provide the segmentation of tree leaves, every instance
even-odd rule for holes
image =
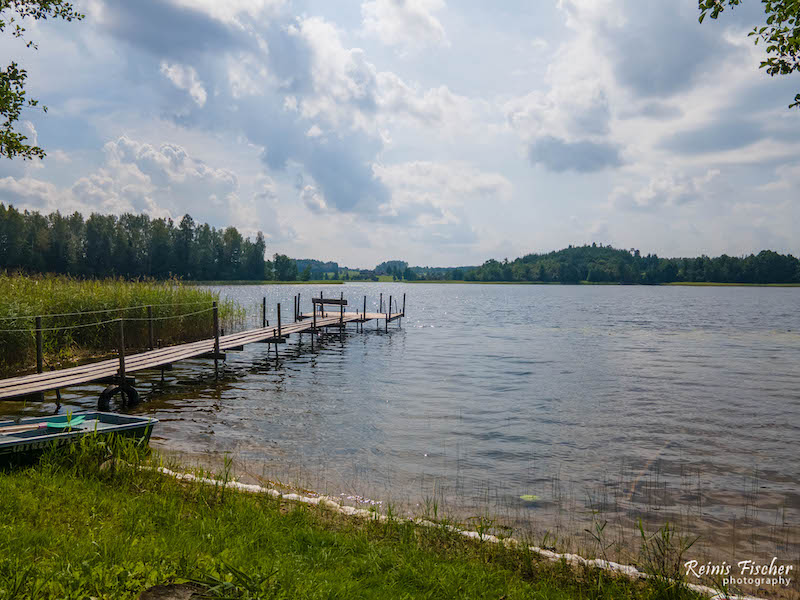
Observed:
[[[15,61],[0,71],[0,127],[0,157],[4,156],[10,159],[18,156],[25,160],[36,158],[43,159],[46,153],[39,146],[27,144],[28,137],[15,130],[15,124],[19,119],[24,108],[34,108],[38,106],[38,100],[26,98],[25,87],[27,72],[19,67]],[[53,17],[69,21],[83,19],[83,15],[75,11],[70,2],[62,0],[0,0],[0,34],[8,27],[12,27],[11,33],[14,38],[23,38],[26,30],[21,23],[26,18],[37,20]],[[25,43],[27,47],[37,49],[36,44],[30,40]],[[42,106],[43,113],[47,111],[46,107]]]
[[[762,0],[766,16],[766,26],[756,27],[747,35],[755,37],[755,45],[761,40],[765,41],[768,58],[760,63],[760,68],[764,68],[770,76],[785,75],[800,71],[800,0]],[[733,8],[739,5],[742,0],[698,0],[698,8],[700,12],[699,20],[701,24],[707,15],[715,19],[728,7]],[[788,108],[800,107],[800,93]]]

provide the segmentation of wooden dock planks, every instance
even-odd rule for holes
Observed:
[[[59,370],[16,377],[0,380],[0,400],[8,399],[66,387],[89,383],[117,376],[119,369],[119,360],[115,358]],[[125,357],[125,371],[128,373],[165,366],[181,360],[196,358],[214,351],[215,342],[214,338],[134,354]],[[219,337],[219,352],[245,345],[273,339],[277,337],[278,328],[269,326]],[[316,328],[336,326],[349,322],[360,321],[362,316],[356,312],[316,319]],[[286,337],[291,334],[310,331],[314,325],[310,319],[281,326],[281,337]],[[387,316],[377,313],[369,313],[368,318],[384,318]]]

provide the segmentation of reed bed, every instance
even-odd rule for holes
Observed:
[[[149,342],[148,319],[148,306],[152,307],[154,338],[165,345],[202,339],[213,335],[212,302],[218,302],[221,328],[231,331],[244,322],[244,310],[232,301],[220,300],[218,293],[208,289],[184,285],[178,281],[128,281],[120,279],[86,280],[62,276],[29,276],[0,274],[0,373],[6,374],[34,369],[36,358],[35,316],[42,316],[42,332],[45,369],[84,357],[112,352],[118,348],[120,318],[124,318],[125,347],[134,350],[146,348]]]

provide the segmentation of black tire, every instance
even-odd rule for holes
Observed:
[[[138,392],[132,386],[126,385],[110,385],[99,395],[98,406],[102,408],[106,408],[109,406],[111,398],[115,395],[124,393],[123,400],[123,404],[132,405],[138,403],[139,399]]]

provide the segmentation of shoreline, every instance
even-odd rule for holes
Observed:
[[[587,286],[622,286],[653,287],[676,286],[701,287],[800,287],[800,283],[736,283],[714,282],[673,282],[652,284],[610,282],[592,282],[584,281],[572,283],[529,281],[477,281],[455,280],[406,280],[388,283],[429,284],[467,284],[490,285],[544,285]]]
[[[688,578],[682,567],[683,550],[672,543],[652,557],[642,553],[635,565],[608,561],[603,550],[582,555],[560,552],[525,538],[514,538],[484,519],[465,527],[446,518],[402,517],[389,505],[358,508],[346,506],[337,498],[236,482],[229,458],[217,474],[184,468],[156,452],[147,456],[142,447],[129,439],[97,445],[90,441],[65,454],[52,452],[36,467],[7,471],[0,476],[0,495],[9,518],[6,554],[32,567],[16,591],[26,592],[30,586],[50,597],[86,595],[131,598],[152,587],[187,583],[225,592],[223,597],[271,597],[279,591],[293,598],[323,586],[327,596],[348,597],[358,590],[370,589],[380,597],[413,597],[550,598],[585,597],[590,589],[609,599],[642,598],[654,600],[668,596],[677,600],[698,600],[720,593]],[[38,503],[28,501],[42,490],[50,490]],[[60,519],[42,518],[57,510],[65,516]],[[226,581],[226,590],[215,587]]]
[[[293,474],[277,475],[278,470],[259,469],[259,460],[243,461],[228,454],[187,452],[170,449],[167,444],[156,444],[155,451],[176,461],[180,472],[212,479],[226,466],[234,487],[241,486],[244,491],[268,493],[301,502],[316,504],[322,498],[335,503],[338,511],[348,515],[385,515],[387,511],[395,519],[446,525],[468,537],[480,535],[494,542],[508,540],[514,544],[530,545],[544,551],[546,558],[566,557],[569,563],[604,567],[598,563],[607,562],[611,571],[635,574],[642,548],[642,540],[636,519],[601,512],[591,518],[582,518],[583,512],[577,507],[558,509],[573,511],[568,524],[559,524],[534,516],[524,524],[499,506],[475,506],[459,503],[458,499],[444,496],[411,498],[398,501],[390,495],[382,495],[368,487],[353,487],[335,480],[324,481],[321,492],[311,482],[310,471],[299,470]],[[699,564],[733,564],[734,555],[768,562],[773,555],[765,547],[749,555],[741,549],[732,554],[726,549],[730,542],[725,531],[715,535],[700,522],[683,521],[670,514],[654,513],[639,516],[650,539],[664,535],[672,539],[672,544],[682,544],[693,538],[700,542],[685,554],[684,561],[692,560]],[[791,588],[770,590],[769,598],[791,598],[798,586],[793,576]],[[782,560],[792,560],[793,569],[800,569],[800,562],[784,555]],[[749,586],[744,597],[750,598],[759,591]],[[748,533],[743,528],[737,534],[743,536]],[[707,587],[704,593],[715,591]]]
[[[294,281],[251,280],[212,280],[204,281],[200,280],[196,281],[182,281],[181,284],[192,286],[258,286],[281,285],[339,285],[346,282],[343,280],[324,280]]]

